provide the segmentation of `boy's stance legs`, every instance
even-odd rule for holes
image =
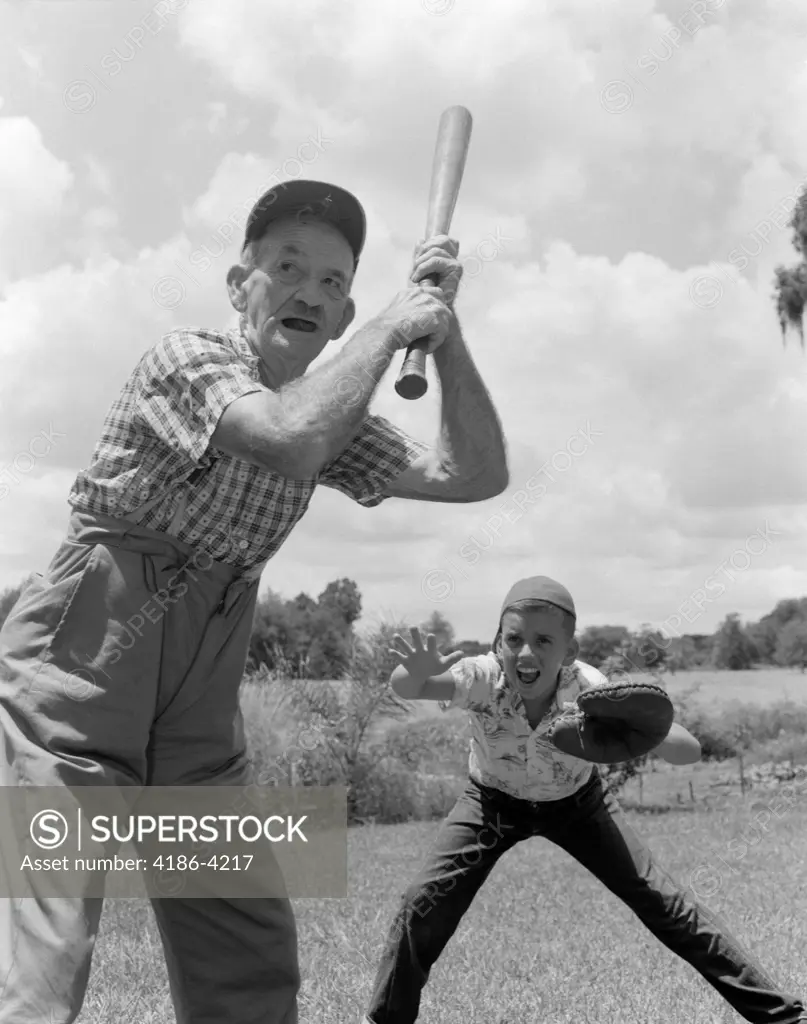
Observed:
[[[392,926],[381,958],[368,1015],[371,1024],[415,1024],[428,974],[498,859],[519,841],[541,835],[568,852],[626,904],[656,938],[694,968],[744,1019],[754,1024],[790,1024],[799,1020],[805,1009],[797,998],[782,991],[750,954],[717,921],[714,915],[662,870],[645,843],[633,832],[615,798],[609,794],[597,773],[572,797],[533,805],[471,782],[440,830],[434,848],[415,881],[408,888]]]

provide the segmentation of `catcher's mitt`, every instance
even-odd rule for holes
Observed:
[[[556,721],[550,735],[551,742],[561,751],[587,761],[603,764],[618,764],[638,758],[651,751],[665,739],[673,723],[674,715],[673,705],[666,691],[655,683],[615,682],[587,690],[578,696],[576,704],[568,704],[569,711]]]

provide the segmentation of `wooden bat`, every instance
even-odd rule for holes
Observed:
[[[472,116],[464,106],[454,106],[444,110],[439,123],[432,169],[425,238],[448,233],[459,191],[465,165],[472,127]],[[419,339],[408,346],[403,364],[395,384],[396,393],[404,399],[411,400],[421,398],[428,390],[426,371],[426,351],[427,339]]]

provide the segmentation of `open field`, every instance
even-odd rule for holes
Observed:
[[[432,974],[420,1015],[425,1024],[576,1024],[607,1021],[634,1024],[656,1021],[697,1024],[739,1020],[696,975],[653,939],[618,901],[563,852],[538,839],[510,852],[502,860]],[[624,788],[620,800],[630,821],[682,885],[695,887],[787,988],[807,994],[807,861],[807,784],[797,784],[798,796],[778,815],[765,810],[776,805],[776,791],[756,788],[741,795],[736,761],[675,768],[661,764]],[[382,942],[399,896],[438,829],[438,822],[415,822],[399,825],[362,827],[349,830],[349,898],[342,900],[296,900],[303,980],[300,1024],[358,1024],[367,1000]],[[174,1024],[159,938],[148,904],[130,900],[106,902],[82,1024]],[[776,670],[744,673],[692,672],[665,677],[671,694],[702,682],[698,700],[717,705],[738,700],[768,706],[784,699],[807,703],[807,676]],[[433,705],[415,705],[414,719],[444,714]]]
[[[695,670],[664,675],[664,684],[673,697],[695,683],[702,683],[697,699],[700,702],[718,703],[727,700],[767,706],[785,700],[791,700],[807,706],[807,673],[802,673],[798,670],[766,668],[757,670],[730,672],[711,670]]]

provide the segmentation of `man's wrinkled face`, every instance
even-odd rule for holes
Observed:
[[[578,642],[567,634],[563,613],[555,608],[530,611],[507,611],[502,618],[500,639],[497,645],[508,684],[516,690],[524,701],[542,701],[548,699],[554,692],[561,667],[573,663],[579,649]]]
[[[301,222],[293,216],[272,224],[259,244],[254,268],[239,266],[232,267],[227,278],[232,305],[246,317],[248,339],[263,364],[262,371],[271,387],[278,387],[301,376],[329,341],[341,337],[353,319],[355,308],[350,296],[354,267],[353,253],[345,238],[329,224]]]

